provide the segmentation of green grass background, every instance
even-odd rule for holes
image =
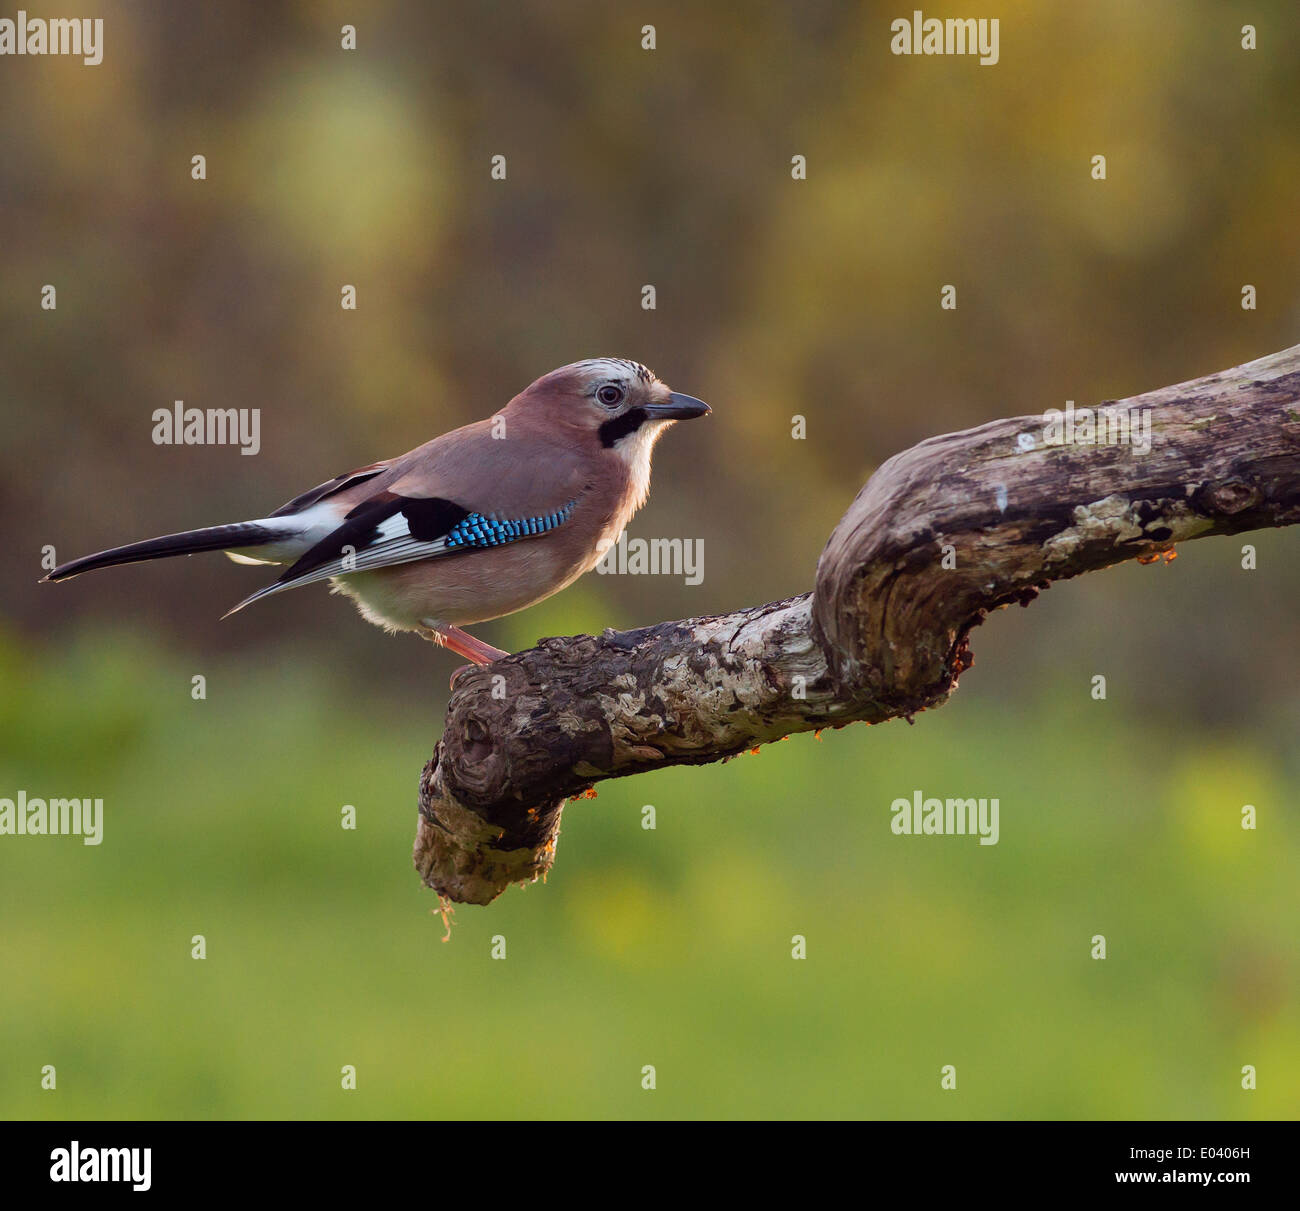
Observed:
[[[13,1117],[295,1118],[512,1116],[1263,1117],[1293,1114],[1298,1071],[1293,968],[1300,846],[1281,804],[1295,801],[1296,781],[1246,733],[1174,729],[1056,677],[1008,695],[984,693],[978,663],[949,707],[902,722],[798,736],[725,764],[601,784],[597,800],[570,804],[550,880],[456,912],[450,941],[409,863],[418,772],[434,741],[442,704],[392,703],[333,680],[327,666],[228,664],[210,678],[206,702],[189,698],[192,659],[126,629],[88,633],[60,652],[5,639],[3,721],[3,786],[105,798],[105,841],[96,849],[69,838],[0,839],[4,910],[0,1105]],[[917,787],[932,795],[998,795],[1001,842],[892,836],[887,805]],[[1260,807],[1259,832],[1239,828],[1242,802]],[[1030,615],[1016,610],[998,630],[1009,641]],[[447,659],[418,648],[439,686]],[[1258,1091],[1239,1088],[1243,1063],[1259,1068]],[[42,1065],[57,1066],[58,1091],[40,1090]],[[1089,958],[1093,934],[1107,936],[1109,958]],[[956,1065],[958,1089],[940,1090],[942,1065]],[[357,830],[340,828],[342,804],[358,808]],[[190,958],[192,934],[206,936],[207,960]],[[341,1089],[342,1065],[357,1066],[357,1090]],[[807,937],[807,960],[791,959],[792,935]],[[1173,586],[1150,579],[1133,590],[1162,596]],[[643,804],[656,806],[658,829],[641,828]],[[657,1088],[640,1088],[644,1064],[656,1066]],[[506,938],[506,959],[490,958],[494,935]]]

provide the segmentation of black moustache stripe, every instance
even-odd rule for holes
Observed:
[[[636,407],[603,423],[599,429],[599,435],[603,446],[608,448],[624,437],[636,431],[648,417],[646,411],[640,407]]]

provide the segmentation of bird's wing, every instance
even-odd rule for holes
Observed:
[[[321,501],[373,478],[388,469],[391,465],[389,461],[380,461],[335,477],[297,496],[273,512],[270,516],[284,516],[302,512]]]
[[[295,499],[301,510],[330,495],[338,505],[351,504],[340,524],[309,549],[273,583],[257,591],[229,611],[233,613],[254,601],[285,590],[340,575],[447,555],[474,552],[546,534],[567,523],[585,488],[578,461],[561,449],[539,449],[532,443],[495,441],[482,421],[438,439],[398,459],[343,476]]]
[[[303,518],[305,535],[320,524],[319,515],[322,511],[315,507],[349,489],[373,479],[388,469],[391,462],[381,461],[339,475],[297,496],[271,513],[270,518]],[[279,551],[269,557],[262,553],[254,554],[248,549],[240,550],[227,549],[224,554],[237,564],[262,565],[286,562]]]

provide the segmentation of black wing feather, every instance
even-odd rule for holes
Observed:
[[[274,511],[270,516],[274,517],[297,513],[347,488],[370,479],[384,471],[389,464],[385,462],[380,462],[340,475],[301,494]]]
[[[411,536],[418,541],[432,542],[444,536],[459,522],[469,516],[470,511],[457,503],[441,498],[409,498],[385,491],[377,494],[353,508],[338,527],[305,553],[277,579],[277,584],[287,583],[343,556],[344,548],[350,546],[355,553],[363,550],[379,536],[381,523],[400,513],[406,520]]]

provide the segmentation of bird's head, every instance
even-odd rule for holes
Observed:
[[[647,462],[656,440],[673,422],[703,416],[711,412],[707,404],[691,396],[673,392],[642,364],[622,359],[598,358],[566,365],[538,379],[508,405],[506,416],[517,415],[587,449],[611,451],[632,465]]]

